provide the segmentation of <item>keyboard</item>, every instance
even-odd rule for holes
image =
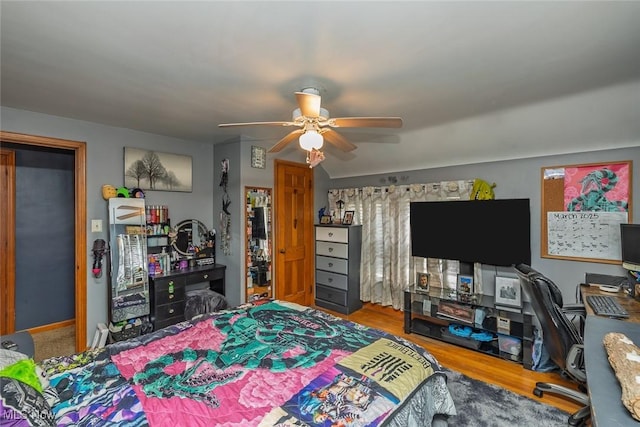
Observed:
[[[586,300],[596,314],[602,316],[622,318],[628,318],[629,316],[628,312],[621,306],[615,297],[604,295],[587,295]]]

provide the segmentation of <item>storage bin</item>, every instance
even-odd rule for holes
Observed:
[[[501,352],[508,353],[515,356],[519,356],[522,350],[522,344],[520,339],[516,337],[510,336],[508,335],[498,334],[498,340],[499,348]]]

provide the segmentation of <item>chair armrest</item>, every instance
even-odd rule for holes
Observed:
[[[584,304],[582,303],[575,303],[573,304],[567,304],[563,305],[562,310],[565,314],[570,315],[577,315],[586,316],[586,308]]]
[[[566,358],[566,368],[569,374],[579,381],[579,382],[586,383],[587,380],[584,365],[584,344],[574,344],[570,349]]]

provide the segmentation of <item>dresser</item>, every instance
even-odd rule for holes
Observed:
[[[150,310],[151,321],[155,330],[184,321],[187,286],[209,281],[209,289],[225,296],[225,274],[226,266],[219,264],[210,265],[198,266],[180,270],[174,270],[167,274],[163,275],[150,276],[151,303]]]
[[[315,249],[316,253],[315,290],[315,302],[317,306],[345,314],[349,314],[361,308],[360,293],[361,225],[325,225],[315,226]]]

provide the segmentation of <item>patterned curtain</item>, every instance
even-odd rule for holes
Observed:
[[[399,309],[403,308],[403,292],[406,287],[414,282],[417,270],[431,273],[430,286],[455,289],[459,265],[457,261],[417,258],[411,257],[409,205],[411,201],[469,200],[473,180],[460,180],[426,184],[415,184],[394,186],[333,189],[328,191],[329,211],[341,218],[346,210],[355,211],[353,224],[362,225],[362,248],[360,282],[360,297],[362,301],[375,303]],[[481,270],[477,264],[476,270]]]

